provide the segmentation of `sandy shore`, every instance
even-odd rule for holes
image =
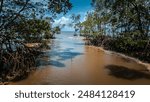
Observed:
[[[139,60],[139,59],[128,56],[124,54],[112,51],[103,49],[102,47],[89,46],[89,47],[98,49],[108,54],[112,54],[111,55],[113,54],[114,55],[123,57],[128,60],[131,60],[137,63],[138,64],[140,64],[146,67],[149,72],[150,70],[150,63],[146,63],[142,61]]]

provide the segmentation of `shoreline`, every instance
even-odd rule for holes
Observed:
[[[148,71],[150,72],[150,63],[147,63],[140,60],[136,58],[126,55],[122,53],[117,52],[109,50],[105,50],[104,48],[90,45],[88,45],[88,47],[97,48],[97,49],[102,51],[108,54],[111,54],[112,56],[112,54],[122,57],[126,59],[131,60],[138,64],[145,66]]]

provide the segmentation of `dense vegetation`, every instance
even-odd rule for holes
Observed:
[[[42,0],[38,1],[34,0],[1,0],[0,3],[0,82],[2,82],[16,79],[25,77],[30,71],[34,69],[35,65],[35,59],[39,52],[39,46],[43,48],[47,43],[48,39],[53,38],[54,33],[58,33],[60,32],[60,28],[59,27],[53,28],[51,27],[52,19],[53,15],[55,18],[56,14],[58,14],[64,12],[64,15],[72,7],[71,3],[67,0]],[[46,14],[52,15],[50,17],[46,17],[45,13]],[[37,46],[32,46],[30,45],[34,44]]]
[[[106,49],[115,51],[127,54],[127,55],[135,57],[145,61],[150,62],[150,1],[148,0],[92,0],[92,4],[94,8],[94,11],[90,12],[87,13],[87,16],[85,21],[81,23],[81,31],[82,35],[86,36],[89,41],[90,44],[97,46],[101,46],[105,48]]]
[[[77,32],[82,29],[79,28],[81,28],[80,25],[81,22],[80,21],[81,15],[79,13],[78,15],[72,14],[71,17],[70,17],[72,21],[71,22],[70,27],[71,25],[74,29],[74,36],[77,36]]]

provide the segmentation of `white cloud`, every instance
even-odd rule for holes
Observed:
[[[74,28],[70,26],[68,25],[70,25],[72,21],[70,17],[72,16],[70,15],[66,15],[68,16],[63,16],[58,19],[54,19],[53,27],[58,26],[62,27],[63,29],[61,30],[66,31],[74,31]],[[82,22],[86,20],[86,14],[88,13],[84,12],[80,12],[78,13],[82,16],[81,17],[80,21]],[[65,27],[62,26],[65,24]]]
[[[69,17],[64,17],[64,16],[56,20],[55,18],[53,25],[54,26],[61,26],[65,24],[67,27],[71,22],[71,21]]]
[[[73,31],[74,30],[72,26],[71,28],[69,25],[71,22],[70,16],[66,17],[64,16],[58,19],[55,19],[53,25],[53,27],[58,26],[60,26],[62,29],[62,31]],[[64,25],[66,26],[63,26]]]

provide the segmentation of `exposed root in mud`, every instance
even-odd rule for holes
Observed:
[[[33,70],[35,70],[35,60],[39,53],[37,50],[38,49],[30,48],[29,48],[23,45],[19,46],[17,46],[16,45],[15,50],[7,49],[0,50],[0,57],[1,55],[0,60],[0,84],[5,84],[10,81],[15,81],[23,79],[28,76],[29,73]]]

